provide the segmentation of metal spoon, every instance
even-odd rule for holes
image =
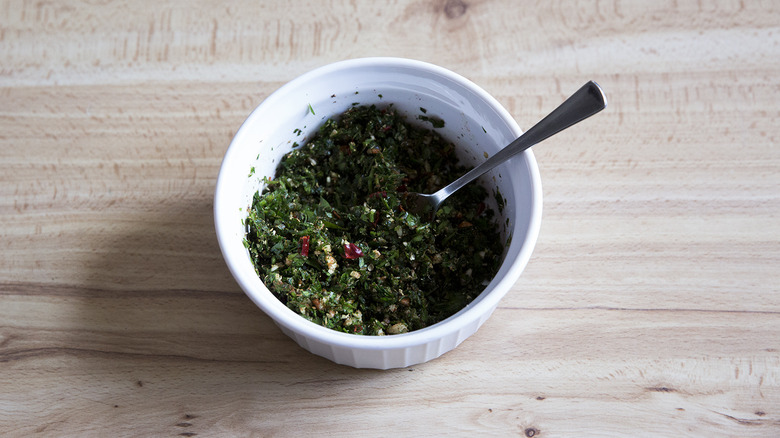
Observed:
[[[606,107],[607,99],[601,88],[595,82],[589,81],[547,116],[511,143],[487,160],[436,192],[432,194],[424,194],[409,192],[404,194],[404,205],[407,211],[423,216],[427,214],[433,217],[442,202],[453,193],[483,174],[528,148],[567,128],[597,113]]]

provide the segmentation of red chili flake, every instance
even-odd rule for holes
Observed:
[[[361,249],[356,245],[352,243],[345,243],[344,246],[345,257],[348,259],[356,259],[361,257],[364,255]]]
[[[407,192],[408,190],[408,189],[407,185],[403,184],[399,186],[396,189],[397,192]]]
[[[300,254],[304,257],[308,257],[309,251],[309,243],[310,239],[309,236],[303,236],[301,239],[301,250]]]
[[[380,196],[384,198],[387,198],[387,192],[385,191],[379,191],[377,192],[372,193],[369,195],[369,199],[372,198],[374,198]]]

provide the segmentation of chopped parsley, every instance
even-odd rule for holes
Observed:
[[[498,270],[503,249],[493,211],[485,206],[487,191],[478,184],[468,185],[447,200],[430,223],[405,211],[402,204],[403,191],[431,193],[464,173],[468,169],[458,164],[454,145],[431,130],[412,127],[390,106],[382,109],[372,106],[353,106],[337,119],[327,120],[310,142],[284,156],[273,179],[266,179],[264,191],[256,193],[246,221],[247,233],[244,241],[259,276],[276,297],[289,308],[315,323],[343,332],[368,335],[398,334],[427,327],[456,313],[479,295]]]

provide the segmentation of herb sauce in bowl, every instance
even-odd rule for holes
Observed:
[[[247,230],[244,242],[257,272],[268,289],[289,308],[315,323],[342,332],[369,335],[398,334],[430,326],[458,312],[482,292],[499,269],[503,247],[493,211],[485,206],[486,190],[476,183],[466,186],[443,205],[430,223],[403,210],[401,198],[405,191],[432,193],[469,170],[459,165],[454,146],[435,132],[410,125],[391,106],[380,108],[372,106],[354,106],[336,119],[328,119],[313,139],[284,157],[273,180],[266,180],[264,190],[255,194],[246,222]]]

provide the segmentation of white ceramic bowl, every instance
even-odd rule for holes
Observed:
[[[214,207],[216,232],[225,261],[241,288],[289,336],[305,349],[338,363],[358,367],[387,369],[408,366],[432,360],[457,346],[479,328],[518,279],[530,258],[540,227],[542,204],[540,176],[532,152],[528,150],[485,175],[482,180],[492,194],[498,190],[505,200],[505,206],[498,216],[503,238],[509,241],[500,270],[482,293],[464,309],[447,319],[424,329],[391,336],[367,336],[342,333],[312,323],[290,310],[269,291],[258,277],[242,241],[245,231],[242,221],[246,216],[254,193],[262,189],[263,176],[272,177],[282,156],[291,150],[295,142],[302,144],[329,118],[341,114],[355,103],[385,105],[391,104],[410,121],[430,128],[430,124],[416,119],[424,107],[428,116],[435,115],[443,119],[446,125],[437,131],[456,144],[461,160],[474,164],[484,160],[485,154],[492,155],[521,134],[521,130],[506,110],[489,94],[468,80],[446,69],[423,62],[396,58],[366,58],[339,62],[319,68],[295,79],[274,92],[252,112],[236,134],[225,155],[217,180]]]

